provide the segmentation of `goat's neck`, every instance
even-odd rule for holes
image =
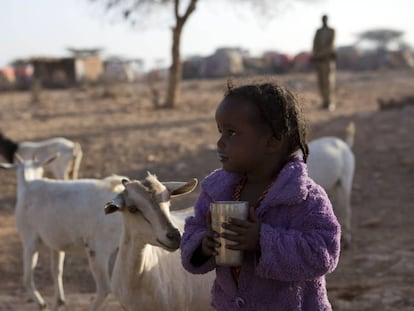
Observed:
[[[28,181],[25,176],[25,171],[22,166],[17,169],[17,201],[19,201],[23,199],[24,198],[24,194],[26,190],[28,182]]]
[[[121,237],[121,241],[112,276],[111,286],[114,294],[123,304],[129,310],[182,310],[175,307],[177,306],[168,306],[168,297],[159,297],[153,292],[163,285],[163,292],[173,292],[173,285],[171,281],[166,284],[160,284],[160,280],[167,279],[173,279],[178,276],[172,271],[180,264],[179,257],[176,252],[170,253],[158,247],[147,244],[141,239],[139,235],[133,235],[124,227]],[[162,257],[168,256],[167,259]]]
[[[132,236],[131,232],[126,228],[124,227],[121,237],[119,251],[116,259],[112,279],[112,286],[114,291],[121,295],[127,293],[129,289],[141,289],[148,288],[150,284],[147,282],[152,282],[152,278],[156,275],[155,270],[161,270],[162,261],[159,260],[159,255],[164,251],[156,247],[152,246],[141,240],[139,236],[136,235]]]

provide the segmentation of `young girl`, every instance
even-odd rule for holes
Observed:
[[[305,163],[308,153],[305,124],[298,101],[292,93],[283,87],[269,83],[248,85],[235,88],[229,86],[224,98],[217,108],[215,117],[220,135],[217,145],[217,155],[223,166],[204,179],[201,185],[201,193],[195,205],[195,216],[187,218],[181,246],[183,267],[191,273],[200,274],[216,269],[216,277],[212,291],[212,306],[218,311],[245,310],[260,311],[277,310],[281,311],[300,310],[311,311],[332,310],[326,294],[325,274],[333,271],[338,262],[340,249],[340,227],[333,212],[331,204],[324,190],[308,177]],[[247,200],[251,207],[248,221],[233,219],[222,226],[235,234],[221,234],[225,238],[234,242],[229,248],[244,251],[244,259],[241,267],[216,266],[215,260],[218,244],[218,233],[211,230],[209,207],[212,201]]]

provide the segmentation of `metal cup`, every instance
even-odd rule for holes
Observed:
[[[221,225],[225,222],[229,222],[229,218],[236,218],[244,220],[247,220],[248,216],[248,202],[244,201],[218,201],[210,203],[211,219],[212,229],[219,233],[227,232],[231,233],[233,232],[229,230],[225,230]],[[237,266],[241,265],[243,258],[243,252],[241,251],[227,249],[225,245],[231,245],[233,242],[220,237],[219,241],[221,245],[216,256],[216,264],[223,266]]]

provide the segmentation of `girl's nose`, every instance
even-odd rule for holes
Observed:
[[[217,142],[217,145],[218,149],[224,149],[224,143],[222,137],[221,135]]]

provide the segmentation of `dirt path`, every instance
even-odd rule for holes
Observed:
[[[404,310],[414,310],[414,186],[414,147],[412,135],[414,131],[414,105],[379,111],[376,99],[400,98],[414,93],[414,73],[406,72],[342,73],[338,76],[338,109],[333,114],[318,109],[318,98],[314,88],[314,75],[293,75],[280,77],[280,82],[298,91],[305,102],[311,138],[327,135],[344,136],[345,127],[351,120],[355,122],[357,130],[354,148],[357,161],[352,200],[354,241],[352,247],[342,254],[337,270],[328,277],[329,296],[335,310]],[[43,105],[31,105],[27,93],[0,93],[0,131],[16,140],[35,140],[62,135],[80,142],[84,150],[84,159],[81,165],[81,177],[101,177],[116,173],[140,179],[148,169],[163,180],[174,179],[202,178],[219,164],[215,158],[216,127],[213,121],[215,107],[222,94],[224,80],[184,82],[182,104],[175,110],[152,110],[148,91],[141,85],[116,87],[113,92],[114,97],[104,97],[101,88],[90,88],[43,92]],[[2,243],[0,250],[0,310],[36,310],[34,304],[25,300],[21,285],[21,248],[14,224],[14,212],[16,181],[14,172],[0,171],[0,239]],[[69,310],[86,310],[94,293],[94,286],[85,258],[67,255],[64,274],[64,283]],[[54,291],[49,274],[48,251],[44,250],[41,254],[36,272],[36,284],[50,302]],[[198,192],[177,201],[176,206],[191,206]],[[120,310],[118,305],[111,296],[105,310]]]

